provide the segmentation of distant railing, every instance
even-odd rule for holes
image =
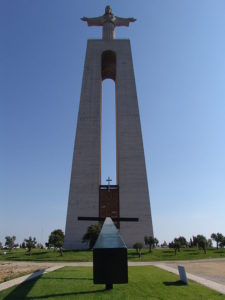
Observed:
[[[109,189],[113,190],[111,189],[118,190],[119,190],[119,185],[109,185],[111,186],[105,185],[100,185],[99,188],[100,190],[104,190],[109,188]]]

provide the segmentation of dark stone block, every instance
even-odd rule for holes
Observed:
[[[93,254],[94,276],[94,283],[99,284],[128,283],[128,275],[127,252],[127,248],[119,248],[111,249],[103,248],[101,249],[94,249]]]
[[[97,240],[93,248],[93,261],[94,283],[97,284],[106,284],[108,287],[115,283],[128,283],[128,271],[127,252],[127,248],[125,244],[120,235],[119,230],[115,226],[110,218],[106,218],[101,231]]]

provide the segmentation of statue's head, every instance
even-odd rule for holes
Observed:
[[[112,14],[112,10],[110,6],[108,4],[105,9],[105,14]]]

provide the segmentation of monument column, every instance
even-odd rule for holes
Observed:
[[[101,121],[101,88],[102,86],[100,58],[100,53],[88,43],[87,48],[84,69],[79,109],[73,158],[72,167],[70,187],[67,215],[65,241],[65,249],[78,249],[86,247],[86,245],[82,243],[82,238],[88,226],[94,223],[90,221],[84,222],[78,222],[78,216],[82,215],[89,216],[97,216],[99,211],[99,206],[98,202],[99,196],[100,168],[100,161],[101,143],[100,139]]]
[[[83,17],[82,20],[87,22],[89,26],[103,26],[103,39],[88,40],[82,85],[74,151],[73,158],[67,216],[65,236],[65,249],[79,249],[88,247],[82,241],[82,237],[86,233],[88,226],[106,217],[114,218],[117,226],[119,227],[124,240],[128,247],[132,247],[135,242],[144,242],[144,236],[153,236],[153,231],[146,171],[143,145],[139,112],[130,43],[128,39],[115,40],[115,28],[119,26],[129,26],[130,22],[134,22],[135,18],[121,18],[113,15],[111,8],[107,5],[104,15],[96,18],[89,18]],[[109,187],[101,185],[101,99],[102,81],[107,78],[115,80],[116,94],[116,116],[117,138],[117,185]]]
[[[120,216],[133,217],[137,216],[140,220],[136,223],[130,222],[121,222],[120,227],[121,234],[124,238],[126,244],[132,247],[134,243],[138,241],[143,242],[145,236],[153,236],[153,231],[147,178],[140,120],[138,104],[132,58],[131,49],[129,40],[123,40],[123,44],[119,48],[117,52],[117,66],[116,89],[117,117],[117,126],[118,172],[119,195],[120,201]]]

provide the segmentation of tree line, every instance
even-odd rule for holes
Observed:
[[[15,248],[22,248],[27,249],[28,254],[31,255],[32,251],[33,248],[37,248],[42,249],[44,248],[43,244],[39,243],[37,243],[36,237],[32,237],[30,236],[23,241],[20,245],[16,242],[16,236],[6,236],[5,239],[5,247],[3,246],[1,242],[0,243],[0,249],[7,249],[10,251]],[[50,233],[48,240],[49,241],[45,243],[46,248],[51,249],[49,248],[54,248],[54,250],[58,249],[59,250],[61,255],[63,254],[62,249],[63,249],[64,241],[64,234],[62,230],[60,229],[56,229]]]
[[[165,240],[160,246],[158,239],[152,236],[144,236],[144,243],[139,241],[134,244],[132,248],[136,249],[138,255],[141,257],[141,252],[144,247],[145,246],[149,248],[149,252],[151,253],[153,248],[157,247],[168,248],[174,249],[175,256],[179,252],[181,248],[195,248],[202,249],[206,255],[207,248],[213,248],[213,241],[215,241],[217,249],[225,247],[225,236],[221,233],[212,233],[210,239],[207,239],[204,235],[200,235],[194,236],[188,241],[182,236],[177,237],[167,244]],[[41,243],[38,243],[35,237],[30,236],[23,241],[20,245],[16,242],[16,236],[5,236],[5,249],[9,249],[10,252],[14,248],[22,248],[27,249],[28,254],[31,255],[33,248],[38,248],[43,249],[44,247]],[[55,251],[58,249],[61,255],[63,255],[64,235],[63,231],[60,229],[56,229],[51,232],[47,241],[44,246],[49,249],[53,247]],[[87,230],[83,237],[83,242],[88,243],[89,249],[92,249],[97,239],[102,227],[102,223],[97,223],[99,224],[90,225]],[[0,249],[3,249],[4,247],[0,241]]]
[[[213,248],[213,244],[212,240],[216,242],[216,249],[225,247],[225,236],[221,233],[212,233],[210,239],[207,239],[204,235],[200,235],[194,236],[188,242],[185,237],[181,236],[173,239],[174,240],[167,244],[165,240],[160,246],[163,248],[170,248],[174,249],[175,255],[179,252],[181,248],[195,248],[202,249],[206,253],[207,248]],[[88,244],[90,249],[92,249],[97,239],[102,227],[101,223],[91,225],[87,228],[87,232],[83,235],[83,242]],[[141,251],[144,247],[144,245],[148,247],[150,252],[152,252],[152,249],[159,246],[159,242],[157,238],[152,236],[144,236],[144,243],[139,241],[134,244],[133,247],[137,252],[140,258],[141,255]]]
[[[189,242],[182,236],[174,239],[171,243],[168,244],[169,248],[174,248],[176,254],[177,251],[180,251],[180,248],[185,247],[190,248],[197,247],[198,249],[202,249],[206,255],[206,252],[207,248],[212,248],[213,246],[213,242],[211,241],[215,241],[216,243],[216,247],[217,249],[225,247],[225,235],[224,237],[222,233],[212,233],[210,239],[207,239],[204,235],[200,235],[194,236],[191,238]]]
[[[212,233],[210,239],[208,239],[203,235],[199,235],[191,237],[189,242],[187,241],[185,237],[181,236],[176,238],[168,244],[167,244],[165,240],[164,243],[160,246],[165,248],[166,247],[174,249],[175,255],[176,255],[178,251],[179,253],[181,248],[195,248],[202,249],[206,255],[207,248],[212,248],[213,246],[213,242],[211,241],[215,241],[217,250],[220,248],[224,248],[225,246],[225,235],[224,237],[222,233]],[[147,237],[147,235],[144,239],[145,245],[149,245],[149,252],[152,252],[152,248],[158,246],[158,239],[151,236]],[[133,248],[136,249],[137,253],[138,253],[139,257],[141,257],[141,251],[144,247],[143,243],[139,242],[138,242],[134,244]]]

